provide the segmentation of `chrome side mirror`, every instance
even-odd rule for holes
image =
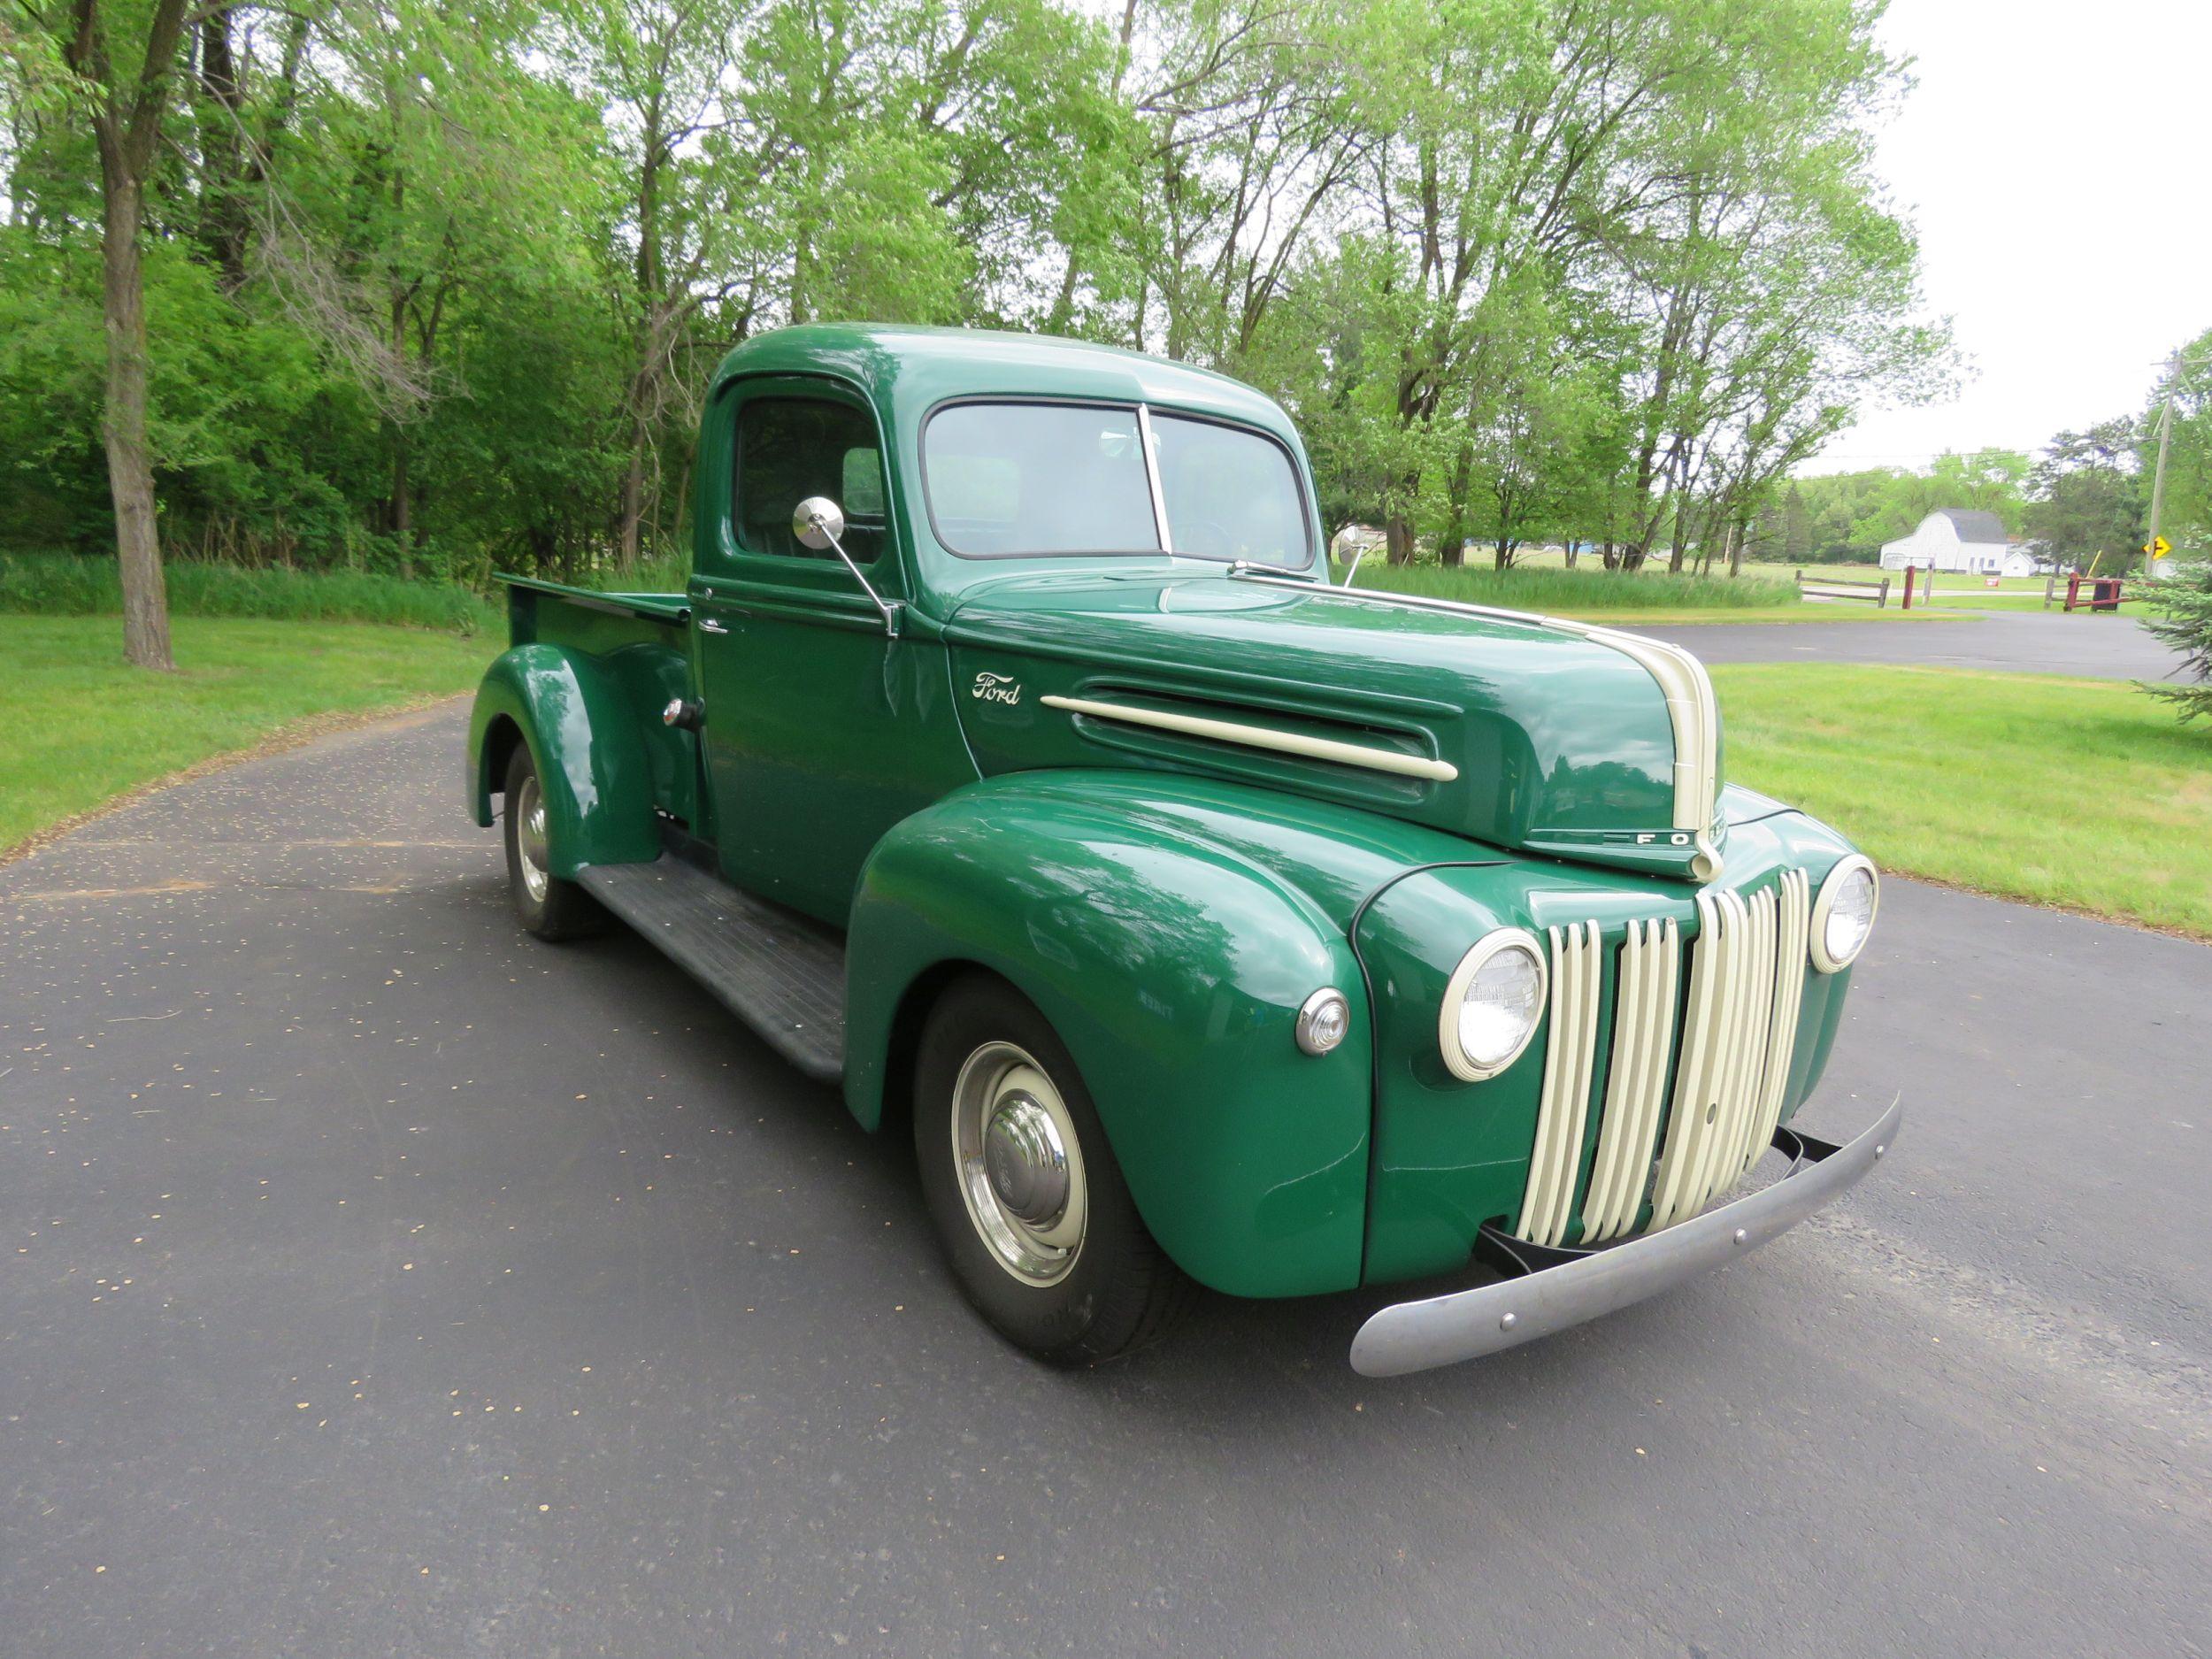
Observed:
[[[826,496],[812,496],[802,500],[794,511],[793,533],[803,545],[814,550],[826,550],[836,546],[845,531],[846,518],[837,502]]]
[[[797,541],[812,550],[832,549],[844,564],[884,619],[888,635],[895,639],[899,633],[899,606],[882,599],[843,546],[841,539],[846,528],[846,518],[836,502],[826,496],[811,496],[800,501],[794,511],[793,529]]]

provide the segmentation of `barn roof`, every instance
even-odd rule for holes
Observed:
[[[1949,519],[1960,542],[2006,544],[2008,539],[2001,519],[1994,513],[1985,510],[1943,509],[1930,516]]]

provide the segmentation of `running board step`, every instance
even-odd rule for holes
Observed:
[[[736,889],[708,872],[670,854],[652,863],[586,866],[578,879],[598,901],[693,976],[802,1071],[818,1080],[835,1085],[842,1078],[845,1039],[845,960],[842,937],[820,924]]]

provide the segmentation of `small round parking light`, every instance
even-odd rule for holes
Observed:
[[[1812,910],[1809,945],[1814,966],[1823,972],[1835,973],[1851,965],[1869,938],[1878,906],[1878,879],[1870,859],[1854,853],[1839,861],[1824,880]]]
[[[1350,1026],[1350,1010],[1341,991],[1326,987],[1310,996],[1300,1010],[1294,1032],[1296,1044],[1303,1053],[1317,1056],[1325,1055],[1339,1046],[1348,1033]]]

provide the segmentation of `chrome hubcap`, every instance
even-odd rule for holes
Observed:
[[[1079,1142],[1064,1102],[1041,1067],[1025,1051],[1011,1043],[993,1042],[978,1048],[963,1065],[955,1085],[951,1125],[952,1147],[964,1201],[976,1230],[1002,1267],[1025,1284],[1048,1286],[1067,1276],[1079,1253],[1087,1218],[1087,1192]]]
[[[534,902],[544,900],[549,885],[549,864],[546,807],[538,780],[534,774],[525,779],[510,810],[514,818],[518,860],[524,887]]]
[[[1033,1227],[1048,1227],[1064,1213],[1068,1196],[1067,1158],[1064,1142],[1048,1111],[1025,1093],[1007,1095],[994,1112],[984,1134],[984,1163],[994,1194],[1010,1215]]]

